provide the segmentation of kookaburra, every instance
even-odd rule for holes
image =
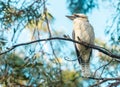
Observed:
[[[65,16],[67,17],[72,20],[73,20],[73,39],[77,41],[81,41],[79,40],[92,44],[94,44],[94,41],[95,37],[93,28],[90,23],[89,24],[88,17],[86,15],[82,14],[74,14],[71,16]],[[82,72],[83,76],[90,76],[90,67],[89,65],[90,61],[90,57],[92,53],[92,48],[88,48],[84,46],[77,43],[74,43],[77,56],[79,63],[80,64],[82,68]]]

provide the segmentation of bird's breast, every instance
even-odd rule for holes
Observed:
[[[73,26],[75,34],[75,40],[79,41],[78,36],[80,39],[81,40],[89,43],[93,43],[94,42],[94,32],[92,26],[88,23],[90,22],[78,22],[74,23],[74,26]],[[93,40],[91,40],[92,38]]]

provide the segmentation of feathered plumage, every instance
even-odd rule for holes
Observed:
[[[75,14],[71,16],[66,16],[69,18],[72,20],[73,20],[73,39],[77,41],[81,40],[82,41],[92,44],[94,44],[95,35],[94,34],[93,28],[89,22],[87,16],[83,14]],[[82,72],[83,76],[89,76],[90,74],[90,67],[89,65],[90,61],[90,57],[92,53],[92,49],[90,48],[88,48],[82,45],[75,43],[74,43],[77,56],[79,63],[80,64],[82,68]]]

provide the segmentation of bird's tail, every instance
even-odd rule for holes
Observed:
[[[86,77],[90,77],[91,73],[90,72],[90,67],[89,63],[83,63],[81,64],[82,72],[82,76]]]

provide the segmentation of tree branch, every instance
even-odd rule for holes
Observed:
[[[107,81],[113,80],[117,80],[120,81],[120,80],[119,76],[118,78],[100,78],[88,77],[89,79],[98,80],[102,80],[100,82],[90,86],[91,87],[95,87]]]
[[[91,44],[81,41],[76,41],[72,39],[68,38],[58,37],[52,37],[50,38],[42,39],[28,42],[27,43],[23,43],[15,45],[14,45],[6,51],[0,53],[0,55],[2,55],[8,52],[9,52],[14,49],[20,46],[22,46],[34,43],[44,41],[58,40],[70,41],[71,42],[77,43],[90,48],[97,50],[111,57],[116,59],[120,59],[120,55],[117,55],[112,53],[108,50],[102,47]]]

